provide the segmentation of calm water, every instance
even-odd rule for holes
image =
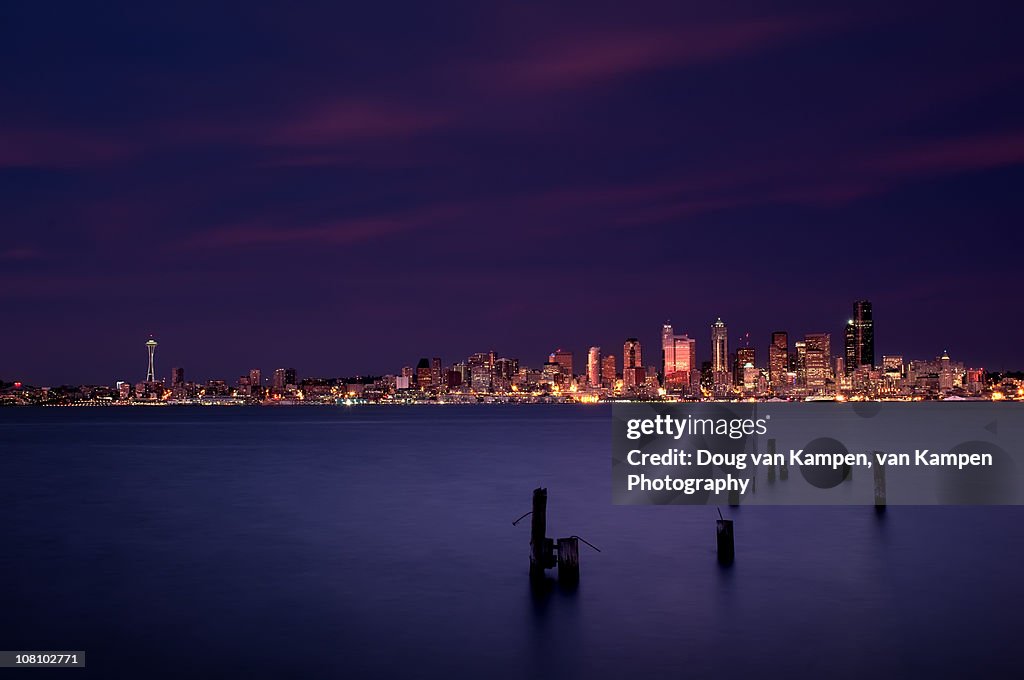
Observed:
[[[220,677],[610,677],[912,677],[962,675],[1020,677],[1011,653],[1019,648],[1024,547],[1021,508],[891,508],[882,521],[866,508],[735,508],[737,563],[726,571],[715,564],[713,507],[615,507],[610,502],[610,408],[561,406],[450,406],[446,407],[59,409],[0,409],[0,493],[4,542],[0,557],[0,649],[85,649],[88,668],[75,678]],[[579,534],[603,550],[598,554],[581,545],[581,586],[574,592],[531,593],[527,580],[529,524],[510,522],[528,510],[535,486],[549,487],[549,536]]]

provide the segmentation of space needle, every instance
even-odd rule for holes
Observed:
[[[155,382],[154,357],[156,348],[158,344],[152,337],[145,343],[148,351],[148,368],[146,382]]]

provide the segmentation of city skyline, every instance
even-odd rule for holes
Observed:
[[[642,384],[653,366],[664,386],[671,392],[684,391],[697,383],[702,372],[708,372],[712,385],[725,387],[743,383],[743,370],[746,365],[763,373],[772,385],[781,383],[781,374],[791,369],[794,356],[799,355],[802,363],[810,351],[811,384],[823,387],[826,375],[850,377],[860,364],[869,368],[883,368],[883,357],[897,356],[902,360],[933,358],[894,351],[875,356],[873,306],[870,300],[859,299],[852,303],[853,313],[839,338],[832,330],[797,334],[787,330],[774,330],[764,345],[767,351],[759,352],[760,344],[751,340],[750,333],[737,334],[734,342],[729,340],[729,325],[719,316],[708,326],[709,338],[703,343],[688,333],[677,333],[669,320],[662,326],[659,345],[661,353],[659,359],[654,357],[651,346],[635,336],[626,337],[621,350],[621,363],[607,364],[616,355],[602,350],[600,345],[589,345],[583,353],[560,347],[547,354],[547,360],[521,360],[516,352],[499,352],[492,348],[486,352],[468,353],[447,364],[438,355],[400,362],[402,368],[380,371],[305,373],[303,377],[318,378],[399,375],[408,372],[414,383],[441,385],[443,372],[462,362],[470,372],[477,361],[489,362],[492,370],[496,361],[514,360],[516,367],[559,366],[563,374],[581,378],[586,386],[599,386],[610,369],[615,370],[628,388]],[[167,379],[155,367],[157,342],[152,334],[144,344],[147,360],[146,376],[141,382],[160,382],[173,386],[185,382],[182,362],[170,367]],[[238,371],[252,386],[296,384],[296,368],[274,368],[262,379],[263,366]],[[222,381],[231,378],[222,371],[216,375],[199,376],[198,383]],[[989,368],[969,362],[974,367],[992,372],[1017,371],[1021,368]],[[61,381],[53,384],[112,384],[114,379],[92,382]],[[39,386],[44,384],[0,375],[0,379]],[[118,376],[115,381],[129,384],[140,382],[128,376]],[[947,347],[933,353],[934,358],[949,352]],[[188,382],[197,381],[191,373]]]
[[[720,316],[730,325],[730,346],[748,332],[763,357],[772,331],[831,332],[833,351],[841,352],[852,299],[875,300],[876,352],[928,356],[947,346],[994,370],[1022,366],[1020,305],[1024,166],[1024,48],[1017,36],[1024,6],[992,2],[971,13],[952,3],[804,2],[758,7],[662,0],[616,8],[430,3],[289,8],[288,12],[248,11],[207,3],[200,12],[132,4],[18,3],[5,13],[5,58],[13,67],[0,76],[6,103],[0,115],[0,205],[4,218],[0,257],[0,376],[45,384],[133,375],[137,338],[152,335],[197,376],[301,363],[308,374],[386,373],[398,357],[465,355],[496,344],[521,357],[543,357],[561,344],[581,357],[590,345],[611,345],[634,333],[651,349],[666,318],[707,357],[705,327]]]

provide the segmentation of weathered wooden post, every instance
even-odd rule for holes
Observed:
[[[734,539],[733,520],[724,520],[719,509],[720,518],[716,520],[717,542],[717,553],[719,565],[729,565],[733,563],[735,551],[734,548]]]
[[[538,488],[533,491],[531,528],[530,579],[543,579],[545,570],[549,565],[552,548],[550,539],[546,539],[546,514],[547,492],[546,488]]]
[[[877,462],[876,457],[876,463],[873,467],[874,495],[874,502],[876,513],[880,514],[885,512],[887,504],[886,495],[886,485],[885,468],[883,464]]]
[[[532,515],[530,546],[530,578],[535,585],[545,581],[545,570],[558,567],[558,579],[570,585],[578,582],[580,570],[579,561],[579,542],[585,543],[599,553],[598,548],[584,539],[576,535],[554,540],[546,537],[546,516],[547,488],[536,488],[533,493],[532,510],[511,523],[515,526],[526,517]]]
[[[769,457],[769,464],[767,476],[767,481],[770,483],[774,483],[776,478],[776,472],[774,460],[776,453],[776,439],[770,437],[767,442],[767,453]]]
[[[558,577],[559,581],[571,584],[578,582],[580,573],[579,556],[579,542],[577,537],[574,536],[566,538],[561,538],[557,540],[557,549]]]

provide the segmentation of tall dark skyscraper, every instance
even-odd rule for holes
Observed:
[[[506,380],[510,380],[515,376],[519,369],[518,363],[518,359],[502,357],[495,361],[494,371],[495,375]]]
[[[444,375],[441,357],[433,357],[430,364],[431,370],[431,382],[434,387],[442,387]]]
[[[712,357],[711,362],[712,385],[726,385],[729,381],[729,373],[728,360],[729,356],[728,343],[728,330],[726,325],[719,317],[711,328]]]
[[[744,367],[748,364],[755,367],[757,366],[756,353],[756,348],[750,346],[737,348],[735,356],[734,376],[736,385],[742,385],[744,376]]]
[[[624,344],[623,353],[623,385],[626,390],[634,389],[641,385],[646,374],[642,362],[642,351],[641,344],[637,338],[628,338]]]
[[[433,383],[433,377],[430,360],[425,357],[420,359],[416,367],[415,377],[417,385],[422,389],[426,389],[432,387]]]
[[[628,338],[624,344],[624,350],[623,369],[642,367],[642,351],[640,341],[636,338]]]
[[[789,368],[788,334],[784,331],[777,331],[772,333],[771,338],[771,343],[769,347],[769,379],[773,390],[778,392],[782,386],[786,383],[785,376]]]
[[[845,328],[845,370],[847,374],[853,373],[860,366],[874,366],[875,356],[872,309],[871,301],[859,300],[853,303],[853,315]]]

